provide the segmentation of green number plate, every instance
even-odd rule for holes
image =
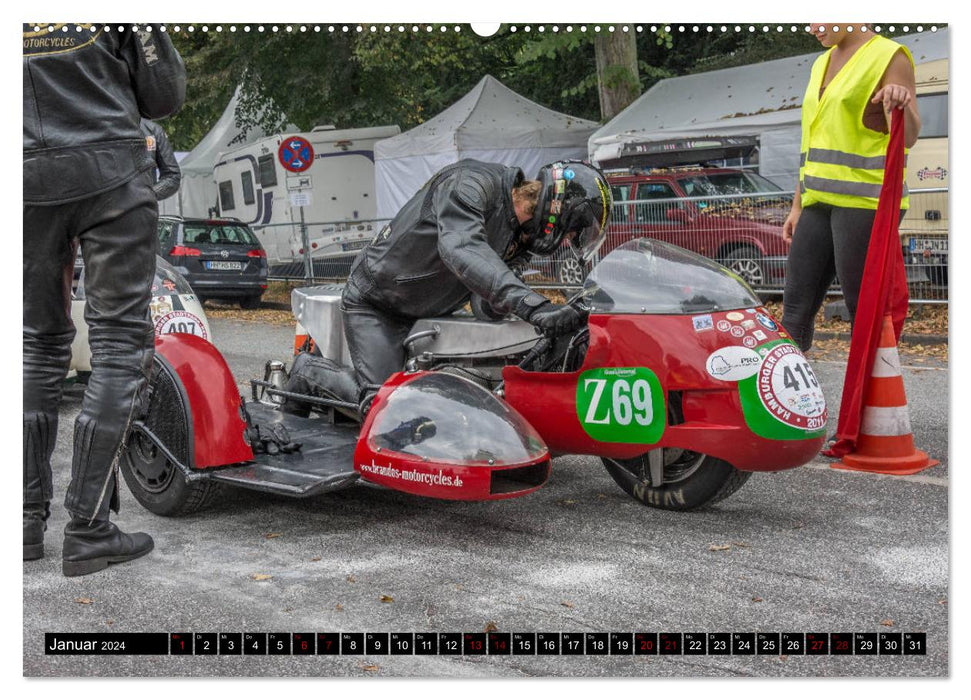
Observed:
[[[577,387],[577,412],[581,425],[590,437],[601,442],[640,444],[654,444],[660,441],[666,425],[666,415],[664,393],[657,377],[650,369],[639,367],[625,368],[600,368],[586,371],[580,375]]]

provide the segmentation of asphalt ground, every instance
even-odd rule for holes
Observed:
[[[82,393],[71,388],[63,401],[54,470],[56,500],[47,537],[47,557],[23,565],[23,673],[27,676],[188,676],[495,677],[578,676],[601,677],[945,677],[949,672],[948,368],[904,368],[915,443],[942,463],[910,478],[832,470],[825,458],[786,472],[754,475],[736,494],[704,512],[674,513],[646,508],[620,491],[595,457],[557,458],[549,484],[525,498],[483,503],[435,501],[365,486],[302,500],[231,489],[210,510],[170,520],[145,512],[123,486],[119,525],[153,534],[157,548],[144,559],[81,578],[64,578],[60,571],[61,534],[67,518],[61,504],[69,476],[71,431]],[[485,632],[488,628],[503,632],[924,632],[928,646],[924,656],[688,656],[190,656],[45,656],[44,632]],[[287,359],[292,345],[292,327],[215,320],[214,338],[243,388],[269,358]],[[828,399],[831,431],[835,430],[844,362],[814,362]]]

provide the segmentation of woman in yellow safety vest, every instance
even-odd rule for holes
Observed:
[[[798,190],[783,228],[783,237],[790,245],[787,265],[782,324],[803,351],[812,346],[814,320],[835,277],[839,279],[851,320],[855,313],[871,231],[883,178],[891,109],[902,107],[905,119],[905,144],[909,148],[916,142],[921,126],[915,98],[915,77],[913,60],[907,48],[876,33],[869,27],[814,23],[810,30],[827,50],[815,61],[802,105],[801,161]],[[908,207],[907,189],[905,184],[901,209]]]

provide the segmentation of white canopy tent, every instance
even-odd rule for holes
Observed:
[[[378,218],[391,218],[428,179],[443,167],[465,157],[521,167],[527,177],[533,177],[541,166],[558,159],[586,157],[587,140],[597,127],[597,123],[556,112],[520,96],[487,74],[470,92],[432,119],[400,135],[378,142],[375,147],[375,171]]]
[[[223,113],[212,128],[180,162],[182,181],[178,193],[164,202],[164,213],[178,214],[188,217],[205,217],[209,215],[209,210],[216,207],[218,192],[213,175],[215,165],[222,152],[253,142],[265,136],[265,132],[257,126],[250,127],[245,137],[241,137],[242,130],[238,127],[236,114],[238,109],[240,88],[238,87]],[[291,125],[283,131],[292,131],[297,129]]]
[[[759,172],[784,188],[794,189],[798,176],[801,128],[801,105],[813,62],[820,53],[815,53],[744,66],[662,80],[590,137],[588,147],[589,158],[603,167],[628,164],[635,160],[639,144],[643,149],[650,143],[665,141],[748,136],[757,138]],[[910,50],[917,64],[948,57],[948,29],[893,38]]]

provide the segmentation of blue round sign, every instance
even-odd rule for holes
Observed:
[[[312,165],[314,158],[314,150],[310,143],[302,137],[298,136],[292,136],[284,139],[279,148],[278,153],[278,157],[281,163],[286,170],[297,173],[305,171]]]

